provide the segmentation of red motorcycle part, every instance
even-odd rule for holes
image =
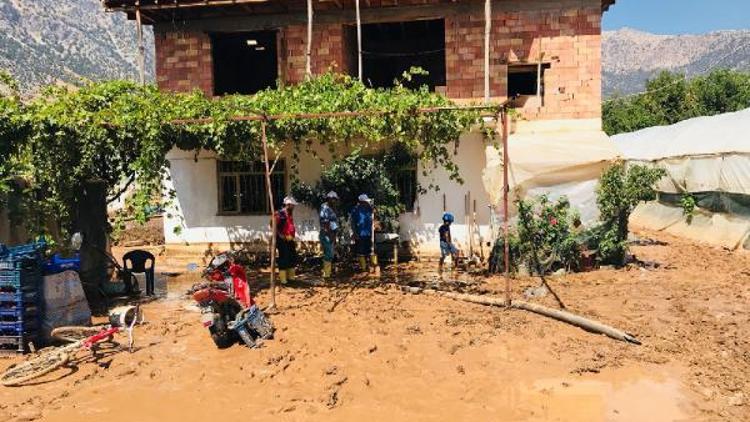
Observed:
[[[232,277],[233,288],[236,300],[245,308],[248,308],[255,304],[250,292],[249,286],[247,282],[246,273],[243,266],[236,264],[232,264],[229,268],[229,273]]]

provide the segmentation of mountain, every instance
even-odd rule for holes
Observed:
[[[605,31],[602,37],[603,43],[602,47],[603,91],[605,97],[618,93],[624,94],[642,91],[646,80],[663,70],[675,71],[684,73],[689,77],[705,73],[715,68],[727,68],[738,70],[750,71],[750,30],[730,31],[721,31],[698,35],[657,35],[625,28],[615,31]]]
[[[96,80],[118,78],[138,79],[136,26],[134,22],[127,21],[123,13],[105,13],[99,0],[0,0],[0,69],[8,70],[20,83],[22,90],[28,92],[41,85],[56,82],[75,83],[83,78]],[[146,68],[149,79],[153,79],[153,34],[149,31],[145,31],[145,42],[147,46]]]

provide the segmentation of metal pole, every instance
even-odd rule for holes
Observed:
[[[363,73],[362,50],[362,40],[361,25],[360,8],[360,4],[359,0],[355,0],[356,18],[357,43],[358,59],[358,77],[361,81],[363,78]]]
[[[312,0],[307,0],[307,29],[306,52],[306,76],[310,77],[312,75],[311,64],[312,37],[313,17],[313,7]]]
[[[138,49],[138,58],[139,74],[140,82],[143,86],[145,83],[145,49],[143,37],[142,21],[140,7],[137,7],[135,13],[137,27]]]
[[[503,211],[504,251],[505,296],[506,306],[510,308],[511,304],[510,272],[509,253],[509,209],[508,198],[509,194],[508,169],[509,165],[508,140],[508,120],[507,111],[504,107],[501,112],[501,116],[503,131],[502,137],[503,149]]]
[[[269,163],[268,148],[266,130],[266,121],[261,121],[262,144],[263,148],[265,169],[265,177],[267,188],[267,193],[269,200],[269,204],[271,216],[271,228],[270,253],[270,268],[271,303],[270,308],[272,309],[276,308],[276,302],[275,267],[275,255],[277,227],[276,228],[275,210],[273,192],[271,185],[270,168]]]
[[[491,0],[485,0],[484,16],[485,20],[484,47],[484,91],[485,103],[489,103],[490,99],[490,43],[491,21]]]

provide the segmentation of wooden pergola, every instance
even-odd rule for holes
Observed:
[[[270,158],[267,135],[267,124],[276,120],[300,119],[339,118],[352,118],[366,116],[385,116],[391,111],[377,110],[360,110],[358,111],[348,111],[313,113],[280,114],[270,115],[260,113],[231,117],[232,121],[259,121],[261,125],[261,140],[263,152],[264,169],[271,220],[270,253],[270,266],[271,308],[276,308],[275,259],[276,235],[276,227],[274,198],[271,183],[272,164]],[[483,117],[493,118],[502,126],[501,131],[503,150],[503,171],[504,175],[503,198],[504,261],[505,291],[505,303],[507,307],[511,307],[508,225],[509,206],[508,199],[509,192],[508,175],[508,101],[501,104],[492,105],[432,107],[416,109],[413,113],[422,114],[440,113],[444,111],[467,110],[480,111]],[[213,122],[213,118],[200,118],[196,119],[184,119],[172,120],[172,124],[182,125],[205,124]]]

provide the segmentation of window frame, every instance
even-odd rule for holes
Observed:
[[[266,185],[265,170],[260,171],[254,170],[241,170],[223,171],[221,167],[223,163],[244,163],[241,161],[216,159],[217,206],[217,216],[265,216],[270,214],[270,208],[268,198],[268,189]],[[263,194],[266,204],[265,210],[261,211],[242,211],[242,198],[241,177],[244,175],[256,176],[263,175],[262,181]],[[236,207],[234,211],[228,211],[223,209],[224,192],[223,185],[223,177],[232,177],[235,179]],[[287,193],[288,187],[288,173],[285,159],[279,159],[276,164],[270,176],[281,175],[282,179],[282,186],[283,194]],[[251,165],[259,163],[266,165],[260,159],[254,162],[246,163]],[[282,195],[278,198],[274,197],[275,201],[279,201]]]

